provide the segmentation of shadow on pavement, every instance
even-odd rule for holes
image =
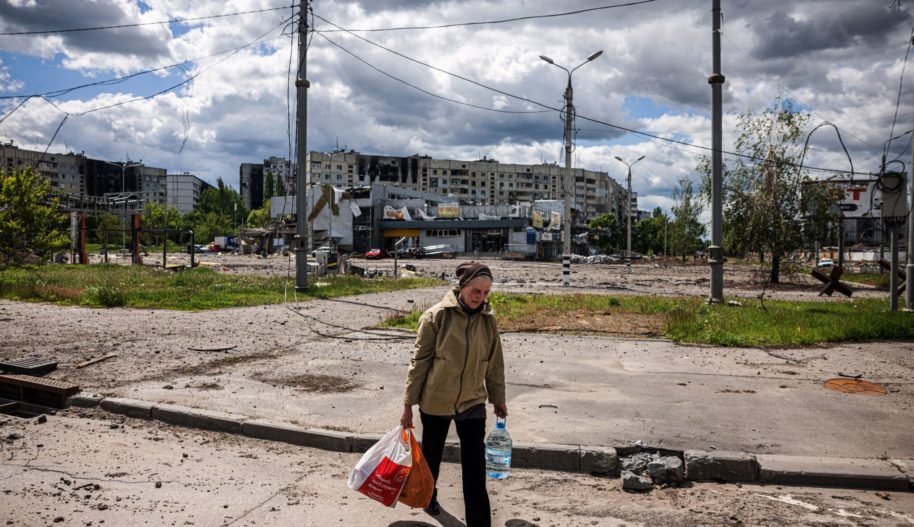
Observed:
[[[464,523],[459,520],[442,508],[441,513],[432,519],[442,527],[466,527]],[[437,527],[435,524],[422,521],[397,521],[392,523],[387,527]]]

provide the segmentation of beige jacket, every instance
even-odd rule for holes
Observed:
[[[454,415],[481,403],[502,404],[506,402],[502,347],[493,310],[488,303],[481,313],[469,315],[460,307],[455,290],[447,293],[442,301],[429,309],[421,316],[413,356],[408,374],[404,403],[408,405],[419,404],[421,410],[428,414],[443,416]]]

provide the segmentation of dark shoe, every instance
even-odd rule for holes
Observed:
[[[441,509],[440,505],[437,501],[433,499],[426,508],[423,509],[426,513],[432,516],[437,516],[441,513]]]

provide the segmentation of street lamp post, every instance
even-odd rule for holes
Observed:
[[[542,60],[565,71],[569,75],[564,96],[565,100],[565,126],[564,137],[565,159],[565,171],[562,184],[564,197],[563,240],[563,286],[568,286],[570,279],[571,231],[571,193],[574,189],[574,181],[572,172],[571,154],[573,147],[573,118],[574,114],[572,80],[572,74],[579,68],[602,55],[603,51],[599,50],[589,55],[584,62],[570,70],[556,63],[550,57],[539,55]]]
[[[631,182],[631,167],[645,158],[645,156],[643,155],[630,164],[626,162],[619,156],[614,156],[616,160],[620,161],[628,167],[627,176],[627,204],[626,208],[627,214],[627,272],[631,273],[632,260],[631,245],[631,220],[632,216],[631,203],[632,199],[631,198],[632,191]]]

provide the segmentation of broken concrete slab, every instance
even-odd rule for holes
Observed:
[[[849,488],[859,488],[901,491],[907,491],[911,489],[909,477],[888,461],[880,459],[861,459],[771,455],[757,455],[760,465],[760,482],[765,483],[791,485],[810,485]]]
[[[101,408],[109,412],[135,418],[152,419],[152,409],[155,405],[152,403],[132,399],[120,398],[113,398],[109,397],[103,399],[100,403]]]
[[[735,452],[711,452],[695,450],[689,450],[684,453],[686,479],[693,481],[710,480],[728,482],[754,482],[759,480],[759,463],[755,455],[751,454]]]
[[[243,421],[241,428],[241,433],[246,436],[259,439],[277,441],[331,451],[344,452],[351,452],[351,444],[348,434],[334,431],[301,428],[290,424],[261,420]]]
[[[515,444],[512,453],[512,465],[521,468],[538,468],[550,470],[560,470],[575,471],[580,470],[581,458],[581,450],[579,446],[575,445],[527,444]]]
[[[679,457],[673,456],[664,456],[657,460],[651,461],[647,466],[647,471],[651,478],[656,483],[662,483],[674,485],[680,485],[684,480],[684,466],[682,461]]]
[[[154,405],[152,409],[152,418],[171,424],[185,426],[207,430],[226,432],[238,434],[242,434],[242,423],[245,418],[240,416],[173,405]]]
[[[624,490],[637,491],[647,491],[652,489],[652,481],[649,476],[644,476],[627,470],[622,472],[623,488]]]
[[[588,447],[582,446],[580,449],[581,458],[580,463],[580,470],[595,476],[604,477],[619,477],[621,469],[616,449],[611,447]]]

